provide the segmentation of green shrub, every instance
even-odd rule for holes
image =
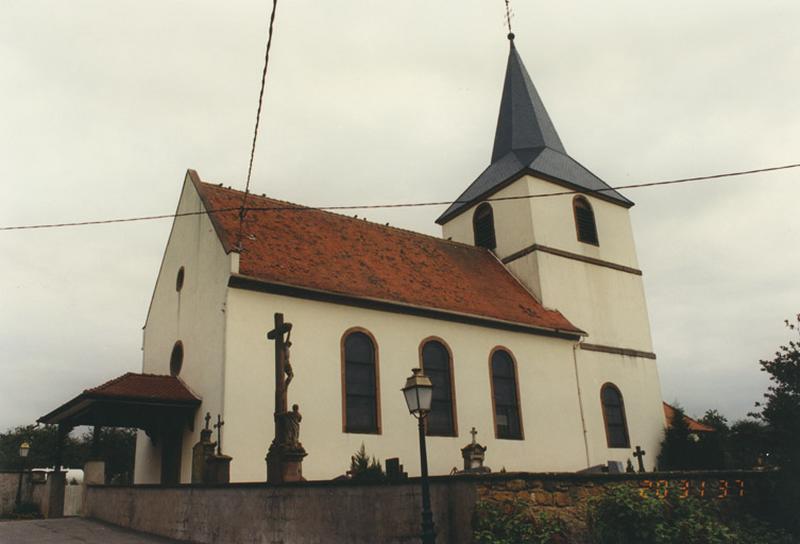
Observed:
[[[565,542],[565,528],[563,522],[558,518],[550,516],[543,511],[535,515],[524,501],[516,501],[512,503],[500,503],[489,501],[481,501],[476,506],[475,517],[473,521],[473,539],[478,544],[554,544]]]
[[[363,442],[358,451],[351,458],[351,464],[349,474],[353,481],[364,482],[380,482],[385,480],[385,474],[379,461],[373,455],[372,459],[366,452]]]
[[[642,496],[637,489],[627,485],[610,486],[603,495],[593,498],[588,505],[588,526],[591,539],[596,544],[625,544],[642,543],[665,544],[789,544],[796,542],[789,535],[749,516],[740,516],[735,519],[729,519],[719,510],[718,503],[694,497],[681,498],[680,494],[670,490],[663,499],[647,495]]]
[[[664,523],[664,510],[661,501],[657,498],[647,495],[643,497],[634,489],[629,486],[621,485],[609,487],[603,495],[590,500],[588,511],[588,522],[589,530],[594,542],[601,544],[637,544],[657,541],[656,535],[659,527]]]

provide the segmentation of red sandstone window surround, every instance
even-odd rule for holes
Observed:
[[[352,433],[381,434],[378,349],[376,340],[370,332],[362,328],[352,328],[345,332],[341,340],[342,370],[342,398],[343,432]]]
[[[510,351],[502,347],[497,347],[492,350],[489,360],[494,421],[496,438],[503,439],[524,439],[519,399],[520,399],[516,361]]]
[[[426,375],[430,378],[434,386],[433,392],[432,409],[426,420],[428,436],[458,436],[454,382],[453,384],[453,360],[452,353],[449,347],[440,337],[428,337],[420,343],[420,355],[421,367]]]
[[[623,397],[619,389],[613,383],[605,383],[601,389],[601,401],[607,440],[607,444],[609,448],[629,448],[630,444]]]

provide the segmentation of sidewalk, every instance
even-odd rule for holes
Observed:
[[[176,541],[134,532],[91,520],[73,517],[67,518],[25,521],[0,521],[0,544],[71,544],[75,543],[88,544],[176,544]]]

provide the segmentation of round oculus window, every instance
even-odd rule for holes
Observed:
[[[182,368],[184,353],[183,346],[181,341],[177,341],[173,347],[170,359],[170,374],[173,376],[178,376]]]

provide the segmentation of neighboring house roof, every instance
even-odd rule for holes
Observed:
[[[687,422],[689,430],[693,432],[714,432],[717,430],[712,427],[696,420],[684,414],[684,420]],[[663,406],[667,427],[671,427],[676,413],[675,407],[663,401]]]
[[[247,212],[241,237],[239,212],[244,194],[240,191],[201,182],[195,171],[189,170],[189,174],[207,209],[225,250],[239,252],[239,274],[267,282],[413,307],[432,309],[456,315],[475,316],[485,319],[578,336],[583,333],[557,311],[545,309],[490,251],[484,249],[260,196],[248,195],[247,208],[266,208]],[[237,246],[241,238],[241,251]]]
[[[596,196],[627,207],[634,204],[568,155],[540,97],[511,39],[510,49],[492,156],[490,165],[436,221],[443,224],[477,202],[485,198],[525,174],[532,174],[578,190],[593,192]]]

